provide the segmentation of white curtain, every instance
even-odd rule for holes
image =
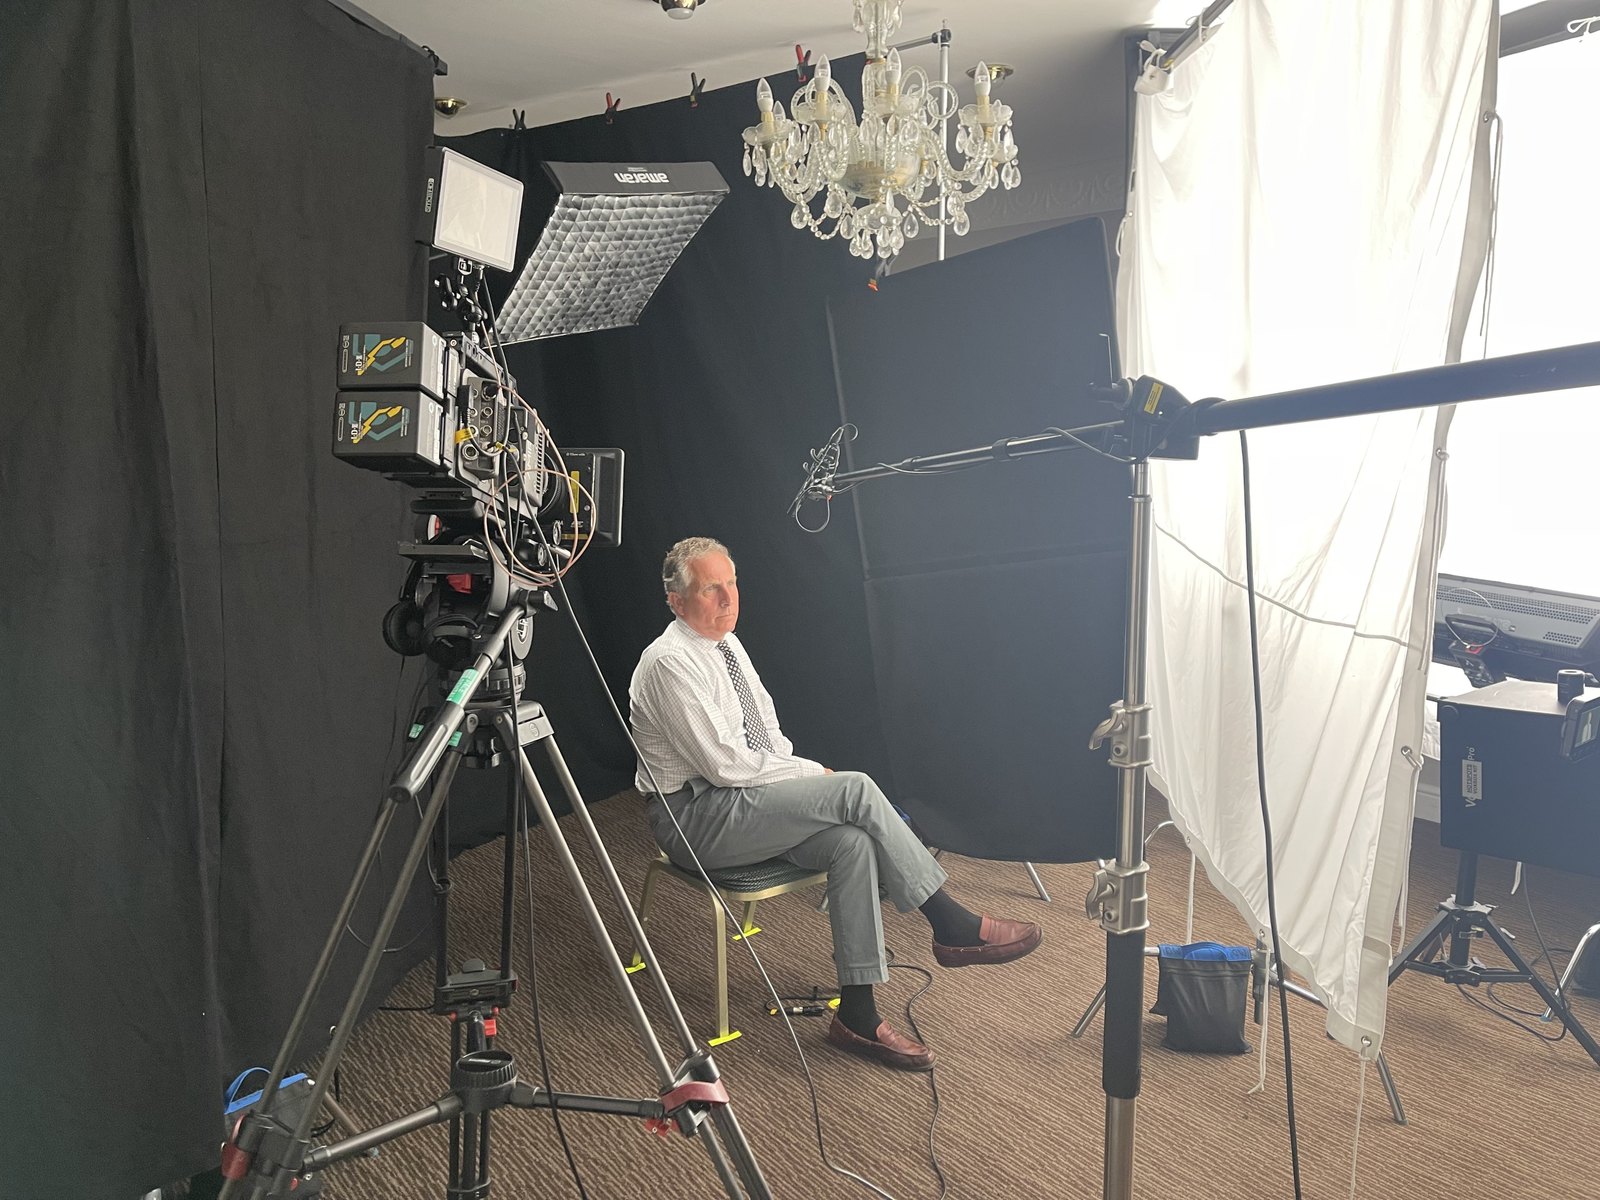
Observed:
[[[1243,397],[1454,362],[1483,259],[1495,30],[1492,4],[1237,0],[1204,47],[1173,70],[1169,91],[1137,101],[1133,185],[1121,240],[1118,318],[1125,374],[1157,376],[1192,399]],[[1327,1031],[1350,1048],[1374,1055],[1381,1045],[1391,933],[1405,875],[1431,633],[1431,573],[1437,556],[1439,475],[1448,410],[1424,410],[1260,430],[1249,435],[1267,774],[1275,847],[1278,913],[1285,960],[1328,1004]],[[1257,790],[1238,434],[1205,438],[1198,462],[1155,463],[1149,692],[1154,707],[1156,781],[1212,880],[1256,929],[1267,929],[1265,859]]]

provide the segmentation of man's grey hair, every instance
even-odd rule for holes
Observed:
[[[664,591],[668,594],[682,595],[687,592],[691,584],[689,564],[692,560],[711,554],[720,554],[728,556],[727,548],[717,540],[706,537],[691,537],[679,541],[672,546],[665,558],[662,568]]]

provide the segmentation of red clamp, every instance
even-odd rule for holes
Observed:
[[[223,1146],[220,1163],[220,1173],[224,1179],[241,1179],[247,1173],[253,1160],[253,1153],[242,1150],[237,1143],[238,1138],[246,1117],[242,1115],[235,1120],[228,1140]]]
[[[242,1179],[248,1172],[253,1156],[243,1151],[236,1145],[230,1142],[223,1147],[220,1165],[220,1173],[224,1179],[233,1180]]]
[[[702,1103],[710,1105],[726,1105],[731,1101],[721,1080],[712,1081],[688,1080],[679,1084],[670,1091],[661,1095],[660,1099],[668,1117],[690,1103]]]
[[[730,1102],[726,1088],[720,1080],[714,1081],[686,1080],[660,1096],[665,1112],[662,1117],[647,1118],[644,1123],[647,1130],[660,1136],[666,1137],[674,1128],[673,1115],[689,1104],[726,1105]]]

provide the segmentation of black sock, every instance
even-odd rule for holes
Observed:
[[[875,1006],[872,984],[860,985],[842,985],[840,989],[840,1003],[837,1013],[839,1021],[858,1036],[876,1041],[876,1031],[882,1020]]]
[[[941,888],[919,907],[932,927],[935,941],[945,946],[974,946],[980,943],[981,916],[965,909]]]

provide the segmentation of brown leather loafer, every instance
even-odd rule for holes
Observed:
[[[844,1051],[872,1059],[892,1068],[910,1071],[929,1071],[934,1065],[934,1054],[925,1046],[911,1038],[897,1032],[886,1022],[880,1022],[876,1032],[877,1041],[861,1037],[842,1023],[836,1014],[827,1031],[827,1040]]]
[[[971,946],[947,946],[934,941],[933,946],[934,957],[939,964],[946,967],[958,967],[968,965],[985,965],[1011,962],[1033,951],[1042,942],[1042,930],[1039,924],[992,918],[986,915],[981,918],[979,944]]]

